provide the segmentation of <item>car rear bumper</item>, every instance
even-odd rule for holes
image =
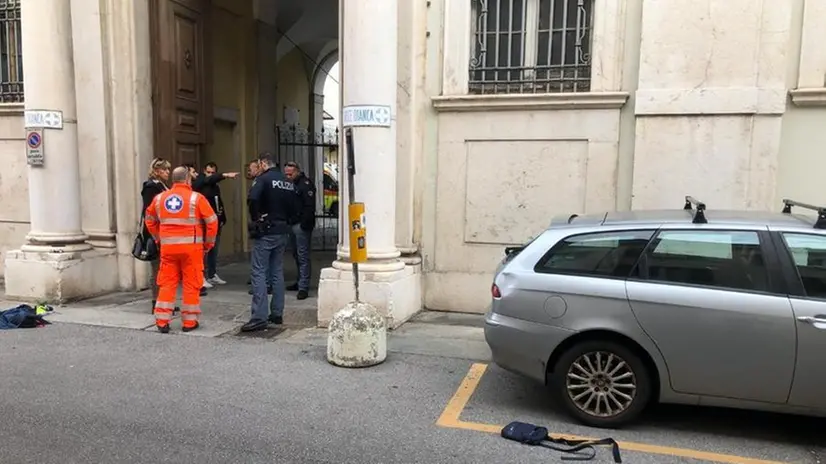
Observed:
[[[568,329],[536,323],[488,312],[485,317],[485,339],[491,351],[493,362],[504,369],[528,377],[544,384],[546,380],[546,364],[552,352],[562,341],[571,336],[574,332]]]

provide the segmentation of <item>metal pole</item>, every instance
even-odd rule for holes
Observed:
[[[348,202],[350,206],[355,202],[354,179],[356,172],[353,138],[353,132],[352,128],[346,128],[345,133],[348,179]],[[352,262],[355,297],[355,302],[359,302],[359,264],[356,262]],[[348,227],[348,233],[352,233],[349,226]],[[349,211],[348,214],[348,220],[352,220],[349,216]]]

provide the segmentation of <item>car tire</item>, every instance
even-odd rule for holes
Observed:
[[[569,414],[584,425],[601,428],[618,428],[633,421],[640,415],[651,400],[652,392],[651,373],[639,356],[622,344],[611,341],[598,341],[594,340],[577,344],[564,353],[555,364],[551,378],[551,388],[561,404]],[[602,365],[596,367],[597,358]]]

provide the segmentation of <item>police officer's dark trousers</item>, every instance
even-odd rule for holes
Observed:
[[[303,230],[300,223],[292,226],[292,232],[291,236],[292,240],[293,256],[295,260],[299,276],[297,284],[299,290],[309,292],[311,267],[310,252],[311,239],[312,235],[312,230],[308,231]]]
[[[285,302],[285,289],[283,271],[283,255],[289,240],[289,233],[265,235],[255,239],[252,251],[251,270],[251,280],[253,296],[251,308],[252,316],[250,322],[264,322],[271,318],[278,318],[283,317]],[[268,303],[267,284],[268,272],[272,272],[272,299]]]

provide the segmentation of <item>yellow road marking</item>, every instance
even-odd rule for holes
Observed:
[[[477,388],[487,368],[487,364],[479,363],[474,363],[435,424],[442,427],[469,430],[486,433],[499,434],[504,426],[500,425],[463,421],[460,417],[471,397]],[[631,451],[654,454],[682,457],[720,463],[733,464],[787,464],[782,462],[750,458],[740,456],[708,452],[684,448],[680,448],[632,442],[618,442],[621,449]],[[550,434],[555,438],[562,438],[574,440],[592,440],[596,438],[564,434]]]

